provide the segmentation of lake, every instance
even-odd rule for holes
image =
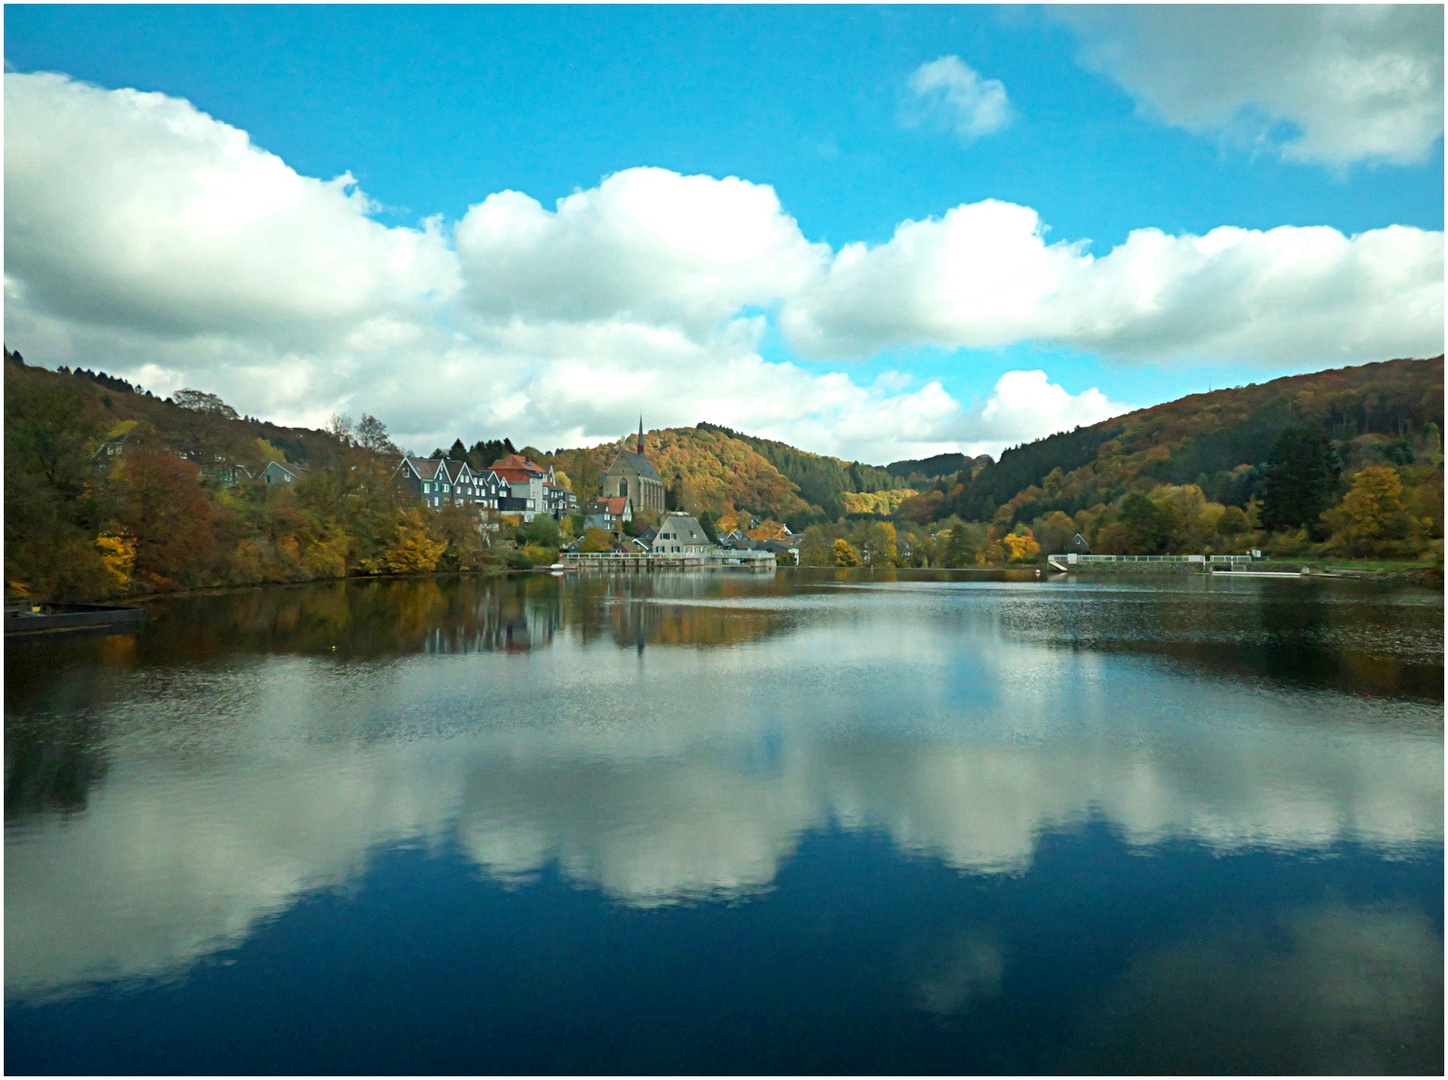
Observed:
[[[1346,582],[1161,576],[1039,580],[1031,573],[788,571],[768,575],[524,576],[331,583],[159,600],[141,634],[7,645],[5,660],[5,1068],[9,1072],[512,1073],[1442,1072],[1443,1066],[1443,607],[1441,592]]]

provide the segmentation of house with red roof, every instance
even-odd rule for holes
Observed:
[[[508,456],[493,464],[489,470],[508,485],[508,493],[500,499],[499,510],[522,514],[525,520],[531,521],[536,514],[545,513],[557,518],[576,510],[578,505],[576,494],[557,483],[553,467],[540,465],[518,454]]]
[[[631,501],[628,497],[596,498],[584,509],[585,521],[585,528],[599,528],[617,535],[621,533],[625,522],[632,521],[633,517]]]

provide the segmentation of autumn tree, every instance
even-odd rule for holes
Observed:
[[[400,511],[394,541],[375,562],[375,569],[388,573],[416,573],[434,571],[446,548],[446,543],[432,538],[419,508],[411,507]]]
[[[1242,508],[1235,506],[1227,506],[1217,520],[1216,529],[1217,534],[1223,537],[1236,537],[1250,531],[1249,519],[1246,513]]]
[[[1039,555],[1041,550],[1029,527],[1023,526],[1018,526],[1017,530],[1002,537],[1000,542],[1005,551],[1008,561],[1023,561],[1032,559]]]
[[[390,438],[386,425],[374,416],[367,414],[363,414],[354,431],[354,438],[357,446],[371,453],[398,456],[400,451]]]
[[[891,567],[896,565],[898,554],[897,532],[895,526],[889,522],[872,522],[866,524],[860,535],[860,550],[864,562],[870,566],[883,567]]]
[[[589,553],[599,553],[612,551],[613,543],[611,534],[602,528],[590,527],[585,530],[578,551]]]
[[[239,419],[239,415],[235,409],[226,403],[217,395],[193,389],[183,389],[173,394],[171,399],[173,403],[187,410],[233,420]]]
[[[1403,486],[1397,470],[1389,466],[1373,466],[1362,470],[1354,476],[1352,486],[1338,508],[1323,515],[1328,523],[1336,528],[1336,537],[1351,554],[1385,554],[1391,552],[1396,543],[1406,540],[1412,532],[1414,524],[1402,501]]]
[[[834,559],[835,565],[839,567],[853,567],[858,566],[860,561],[858,552],[846,539],[840,538],[833,544]]]
[[[194,463],[180,458],[152,442],[143,441],[126,450],[118,470],[124,487],[124,505],[119,518],[135,545],[134,574],[148,588],[194,587],[204,582],[214,543],[211,527],[211,508],[200,486],[198,468]]]
[[[1075,521],[1063,512],[1058,510],[1035,520],[1032,531],[1039,545],[1050,553],[1061,553],[1065,551],[1078,530]]]
[[[38,381],[13,377],[7,364],[5,391],[5,566],[7,589],[35,599],[76,599],[104,595],[117,587],[94,541],[114,509],[103,468],[91,455],[104,434],[103,420],[70,385],[49,386]]]

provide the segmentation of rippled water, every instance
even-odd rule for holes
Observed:
[[[341,583],[161,601],[142,635],[6,646],[6,1067],[9,1072],[836,1072],[1227,1071],[1442,1072],[1443,946],[1443,610],[1441,593],[1327,582],[1201,579],[1045,581],[1022,575],[787,571],[775,577],[723,574]]]

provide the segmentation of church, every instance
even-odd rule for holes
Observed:
[[[644,433],[641,418],[636,451],[628,451],[626,442],[609,468],[600,478],[600,498],[628,498],[634,512],[650,512],[661,515],[665,508],[665,485],[657,471],[644,455]]]

